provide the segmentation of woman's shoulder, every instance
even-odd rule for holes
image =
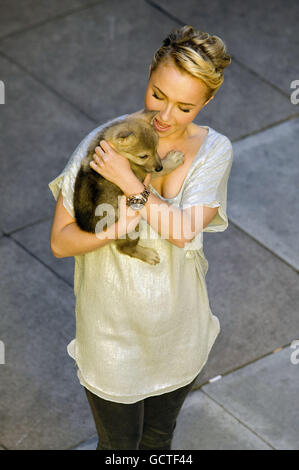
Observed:
[[[203,129],[206,130],[207,134],[198,155],[196,162],[195,169],[199,168],[202,173],[205,169],[209,172],[209,168],[215,166],[224,164],[226,162],[233,160],[233,149],[232,144],[229,138],[225,135],[220,132],[209,126],[200,126],[196,125],[196,129],[194,126],[194,132],[201,132]]]
[[[216,154],[214,153],[221,154],[226,154],[232,155],[233,151],[232,143],[230,139],[224,134],[216,130],[212,127],[208,126],[197,126],[202,127],[207,129],[208,131],[206,139],[206,143],[205,150],[207,154],[211,153]]]

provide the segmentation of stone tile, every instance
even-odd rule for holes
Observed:
[[[291,354],[297,355],[295,349],[287,347],[280,351],[263,358],[224,377],[220,380],[202,387],[203,392],[218,403],[222,407],[276,449],[281,450],[299,450],[298,440],[299,430],[298,391],[298,371],[299,365],[291,362],[298,362],[298,355],[292,359]]]
[[[258,77],[249,73],[245,68],[236,63],[232,63],[226,71],[225,80],[212,101],[204,108],[200,112],[197,116],[194,122],[203,125],[207,125],[224,134],[233,141],[237,140],[271,125],[275,122],[278,122],[286,119],[295,112],[294,107],[289,100]]]
[[[37,27],[20,35],[0,41],[0,50],[11,57],[44,82],[54,88],[95,119],[100,120],[104,114],[106,120],[125,113],[136,111],[143,106],[144,92],[148,75],[148,69],[154,51],[165,31],[174,24],[143,1],[133,0],[122,2],[115,0],[102,0],[98,5]]]
[[[71,287],[73,288],[74,274],[74,257],[60,258],[56,258],[52,253],[50,247],[50,234],[52,222],[52,219],[47,221],[38,222],[25,228],[12,233],[11,238],[19,243],[28,253],[28,254],[38,258],[43,263],[54,272]],[[54,209],[53,214],[54,216]]]
[[[33,0],[24,0],[20,2],[17,0],[2,0],[1,3],[0,28],[0,37],[3,37],[9,34],[22,31],[26,28],[31,27],[43,21],[52,20],[59,15],[70,12],[77,8],[86,4],[86,0],[65,0],[62,2],[58,0],[53,0],[49,2],[46,0],[40,0],[37,2]],[[96,3],[92,1],[88,3]]]
[[[278,256],[299,271],[299,211],[298,180],[299,182],[298,148],[299,118],[281,124],[259,133],[234,144],[234,161],[230,177],[228,196],[228,203],[230,220],[241,228]]]
[[[239,61],[288,95],[291,94],[290,83],[299,77],[298,44],[298,29],[299,5],[296,0],[287,0],[283,2],[279,0],[253,0],[249,3],[236,0],[229,0],[225,2],[218,0],[211,2],[207,0],[190,0],[186,2],[161,0],[158,2],[154,2],[176,17],[183,24],[189,24],[197,28],[219,36],[223,39],[232,55]],[[244,86],[248,87],[248,82],[243,82]],[[293,111],[298,113],[298,109]]]
[[[78,446],[71,450],[96,450],[97,445],[98,441],[98,437],[96,436],[95,436],[85,441]]]
[[[209,268],[206,278],[211,310],[219,318],[221,330],[209,356],[208,361],[198,378],[197,384],[202,384],[214,376],[227,373],[273,351],[278,347],[291,343],[298,330],[298,303],[299,293],[298,276],[296,272],[254,240],[232,224],[223,233],[204,233],[204,251],[209,264]]]
[[[5,364],[1,365],[1,395],[0,412],[1,418],[0,441],[5,448],[18,450],[61,449],[72,448],[94,432],[94,425],[84,391],[77,378],[74,361],[67,354],[66,347],[75,334],[74,296],[71,288],[34,258],[30,256],[11,239],[3,238],[0,240],[1,268],[0,293],[1,297],[1,339],[5,346]]]
[[[1,77],[6,84],[6,103],[1,107],[0,124],[1,128],[0,151],[2,156],[0,181],[1,187],[6,189],[1,194],[0,226],[3,232],[9,233],[14,230],[53,216],[55,201],[48,187],[48,183],[61,172],[76,147],[86,134],[97,126],[94,122],[40,84],[14,65],[0,57]]]
[[[195,391],[189,393],[184,403],[177,420],[177,424],[174,433],[172,448],[174,450],[271,450],[271,447],[262,438],[258,436],[242,423],[220,406],[200,391]]]

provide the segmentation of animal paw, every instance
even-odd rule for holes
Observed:
[[[139,259],[152,265],[154,265],[160,263],[160,259],[158,253],[154,249],[141,246],[137,245],[136,250],[134,254],[134,256],[139,258]]]
[[[171,171],[181,165],[184,161],[184,155],[181,151],[172,150],[164,157],[163,162],[163,169],[164,167],[166,171]]]
[[[144,261],[152,265],[156,265],[156,264],[160,263],[160,259],[158,253],[154,250],[150,250],[146,255]]]
[[[172,159],[174,163],[178,166],[182,164],[184,161],[184,154],[182,152],[178,151],[173,151],[173,154]]]

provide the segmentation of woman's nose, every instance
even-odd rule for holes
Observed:
[[[169,107],[165,107],[167,108],[163,108],[160,112],[160,115],[161,121],[169,124],[171,121],[171,108]]]

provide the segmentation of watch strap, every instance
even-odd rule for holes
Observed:
[[[132,204],[138,203],[142,202],[144,204],[146,203],[150,194],[150,189],[143,184],[144,188],[145,188],[143,192],[138,194],[132,195],[127,197],[126,202],[127,206],[129,206]]]

